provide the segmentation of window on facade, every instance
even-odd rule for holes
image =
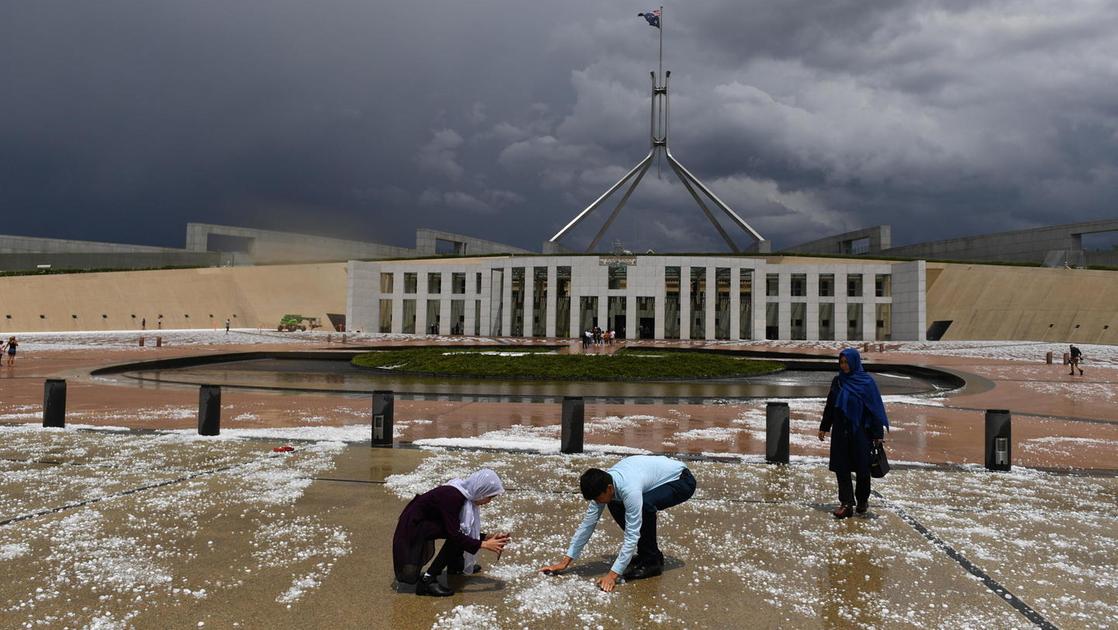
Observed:
[[[417,294],[417,273],[413,272],[404,272],[404,293],[409,294]]]
[[[690,267],[690,338],[699,340],[706,339],[706,320],[705,316],[706,290],[706,267]]]
[[[740,269],[739,301],[739,338],[744,339],[752,339],[752,269]]]
[[[847,339],[853,341],[860,341],[863,339],[862,318],[863,303],[847,303],[847,323],[848,327],[847,334]]]
[[[766,274],[766,296],[771,297],[779,296],[779,274]]]
[[[379,302],[379,333],[392,333],[392,300],[388,299],[381,299]]]
[[[818,336],[820,340],[834,340],[835,329],[834,328],[834,304],[829,302],[819,304],[818,325]]]
[[[806,303],[800,302],[793,302],[790,306],[790,339],[795,340],[806,340]]]
[[[598,325],[598,300],[597,296],[584,296],[580,298],[580,334],[585,334],[585,332],[591,330]]]
[[[380,293],[393,293],[394,287],[394,274],[390,272],[384,272],[380,274]]]
[[[643,339],[653,339],[655,336],[655,297],[637,297],[637,307],[636,338]]]
[[[474,275],[476,275],[476,279],[475,294],[481,294],[482,290],[482,273],[479,272]]]
[[[461,299],[451,300],[451,328],[450,333],[453,335],[462,335],[465,331],[465,301]]]
[[[609,267],[608,268],[608,289],[627,289],[627,266],[623,265],[614,265]]]
[[[859,274],[855,275],[847,275],[847,297],[861,297],[863,294],[863,284],[862,275]]]
[[[716,290],[715,317],[715,338],[722,340],[730,338],[730,314],[731,300],[730,296],[731,284],[731,270],[727,268],[716,268],[715,278]]]
[[[546,333],[546,324],[548,293],[548,267],[533,267],[532,331],[532,337],[543,337]]]
[[[794,297],[803,297],[807,295],[807,278],[806,274],[792,274],[790,280],[790,295]]]
[[[435,335],[440,334],[441,326],[441,305],[439,299],[430,299],[426,301],[426,318],[427,334]]]
[[[766,339],[779,339],[779,304],[774,302],[770,302],[766,304],[766,324],[765,333]]]
[[[514,267],[511,274],[512,310],[511,336],[524,336],[525,267]]]
[[[891,274],[875,274],[875,297],[891,297]]]
[[[835,278],[834,274],[819,274],[819,297],[833,297],[835,294]]]
[[[432,272],[427,274],[427,292],[430,294],[441,294],[441,286],[442,274],[437,272]]]
[[[627,303],[627,296],[609,296],[607,304],[607,330],[611,330],[616,334],[618,339],[626,339],[628,323],[626,319]]]
[[[473,336],[481,336],[481,300],[474,300],[473,304],[474,306],[474,316]]]
[[[876,328],[875,332],[877,341],[888,341],[892,339],[892,333],[891,304],[887,303],[875,304],[875,312]]]
[[[680,339],[680,301],[681,279],[681,268],[677,266],[665,267],[665,308],[664,339]]]
[[[556,336],[562,338],[571,337],[570,322],[571,294],[571,266],[561,266],[557,268],[556,279]]]
[[[402,302],[402,327],[401,332],[407,334],[416,334],[416,299],[404,299]]]
[[[466,290],[466,275],[463,271],[459,273],[452,273],[452,294],[459,294],[457,295],[465,294]]]

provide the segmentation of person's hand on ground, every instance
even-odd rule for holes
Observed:
[[[540,568],[540,572],[551,575],[555,575],[567,569],[573,560],[568,556],[566,556],[558,563]]]
[[[608,593],[613,591],[615,589],[618,576],[618,574],[612,571],[597,580],[597,584],[601,590]]]
[[[826,438],[828,432],[821,430],[818,433],[818,438],[821,442],[822,441]]]

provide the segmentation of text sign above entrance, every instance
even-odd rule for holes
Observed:
[[[601,255],[599,258],[599,266],[635,266],[637,263],[637,257],[630,255]]]

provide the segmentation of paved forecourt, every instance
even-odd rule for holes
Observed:
[[[1035,621],[1074,628],[1113,625],[1118,618],[1118,587],[1105,570],[1118,564],[1118,479],[1022,471],[998,474],[975,469],[903,468],[876,484],[870,519],[831,520],[834,480],[821,463],[770,466],[752,461],[689,461],[699,485],[695,498],[662,514],[658,528],[667,568],[660,578],[626,584],[610,595],[597,591],[591,579],[607,570],[620,541],[620,530],[606,518],[578,564],[559,578],[542,576],[535,569],[561,556],[586,504],[576,493],[577,477],[588,466],[607,466],[622,455],[555,455],[406,448],[384,449],[333,442],[294,443],[293,453],[273,453],[278,442],[162,433],[62,430],[6,426],[0,452],[0,557],[8,577],[0,587],[0,621],[5,625],[180,627],[533,627],[559,623],[581,627],[733,627],[742,625],[810,627],[905,625],[920,627],[1021,627]],[[396,517],[410,496],[484,465],[498,470],[510,492],[483,510],[487,530],[511,530],[514,540],[498,562],[483,552],[483,575],[451,581],[459,593],[447,599],[420,598],[391,590],[391,537]]]

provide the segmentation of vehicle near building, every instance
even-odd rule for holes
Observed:
[[[313,330],[322,327],[318,317],[310,317],[297,314],[284,314],[277,327],[277,331],[286,332]]]

